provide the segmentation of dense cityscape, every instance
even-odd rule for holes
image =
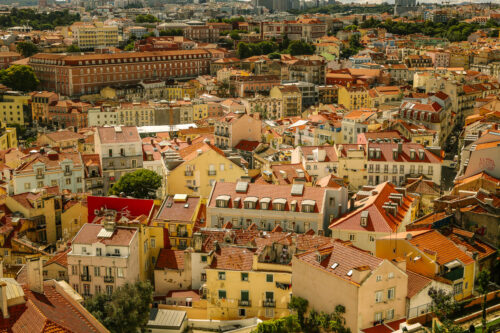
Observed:
[[[240,1],[192,0],[0,0],[0,332],[233,333],[423,333],[500,332],[500,36],[500,2],[471,2],[398,0],[387,2],[316,0],[260,0]]]

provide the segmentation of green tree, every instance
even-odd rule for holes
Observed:
[[[113,185],[109,192],[112,195],[119,195],[123,193],[127,196],[131,196],[135,198],[155,198],[155,192],[161,185],[162,177],[153,171],[145,169],[140,169],[133,172],[126,174],[120,178],[118,182]]]
[[[307,310],[308,304],[308,300],[305,299],[300,297],[294,296],[292,295],[291,299],[288,305],[288,308],[296,313],[300,325],[303,326],[305,322],[305,314]]]
[[[136,16],[136,20],[134,20],[138,23],[154,23],[159,21],[156,17],[150,14],[140,14]]]
[[[150,309],[150,305],[153,300],[153,288],[147,280],[146,282],[137,282],[134,284],[127,283],[122,286],[117,288],[111,297],[103,294],[98,294],[86,300],[84,304],[88,311],[107,328],[112,332],[121,333],[135,333],[139,330],[144,330],[149,319]]]
[[[306,42],[299,40],[295,40],[290,42],[286,52],[293,56],[298,55],[309,55],[313,54],[315,50],[315,46]]]
[[[31,42],[27,41],[28,42],[21,42],[17,43],[16,48],[17,51],[25,57],[29,57],[39,52],[39,50],[38,46]]]
[[[181,29],[167,29],[165,30],[161,30],[159,33],[160,36],[183,36],[183,30]]]
[[[240,59],[244,59],[249,57],[253,55],[252,54],[248,43],[242,42],[240,42],[237,47],[237,54]]]
[[[490,272],[489,270],[485,269],[480,272],[477,279],[476,280],[476,285],[479,293],[483,296],[482,307],[482,330],[483,332],[487,332],[487,322],[486,318],[487,312],[486,313],[487,303],[487,299],[488,289],[491,277]]]
[[[77,45],[73,44],[69,46],[68,46],[66,50],[66,52],[81,52],[81,50]]]
[[[442,325],[438,326],[437,329],[439,333],[444,332],[453,333],[462,331],[460,327],[454,324],[450,317],[458,309],[458,305],[455,301],[452,293],[449,293],[441,289],[437,289],[433,287],[431,287],[428,292],[428,295],[432,298],[431,307],[431,312],[435,314],[441,323]]]
[[[241,37],[238,32],[233,30],[233,31],[230,32],[229,35],[231,39],[236,40],[241,40]]]
[[[128,43],[124,48],[124,51],[133,51],[135,47],[135,43],[133,42]]]
[[[31,91],[35,90],[40,83],[31,67],[26,65],[13,65],[6,69],[0,70],[0,82],[14,90],[25,91]]]

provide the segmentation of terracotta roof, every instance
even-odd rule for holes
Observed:
[[[383,259],[374,257],[363,251],[343,243],[337,241],[335,242],[301,254],[296,255],[296,258],[301,261],[305,262],[316,268],[327,272],[339,278],[352,282],[352,276],[348,276],[347,273],[355,268],[366,267],[371,270],[373,270],[379,266],[383,261]],[[322,255],[323,259],[319,263],[318,258],[318,252]],[[331,268],[335,263],[339,264],[335,268]]]
[[[449,239],[437,231],[431,230],[414,236],[408,241],[422,251],[429,250],[437,253],[437,262],[439,265],[443,265],[457,259],[461,261],[465,265],[471,264],[475,261],[471,257],[461,250]]]
[[[394,149],[398,149],[398,143],[377,143],[373,142],[368,144],[368,148],[380,149],[381,153],[380,158],[369,157],[369,161],[376,161],[399,162],[407,162],[430,163],[441,163],[442,161],[441,156],[437,156],[427,149],[422,145],[417,143],[408,142],[402,143],[402,151],[397,156],[397,158],[394,158]],[[411,150],[415,150],[415,159],[411,159]],[[424,153],[423,159],[420,159],[419,152],[422,149]]]
[[[46,262],[44,266],[47,266],[53,263],[59,264],[60,266],[68,268],[66,267],[68,266],[67,259],[67,255],[71,250],[71,248],[68,248],[68,249],[62,252],[56,254],[50,259]]]
[[[384,182],[374,187],[365,187],[357,194],[356,209],[333,221],[329,227],[331,229],[350,230],[384,232],[393,232],[397,230],[409,210],[411,205],[415,199],[411,196],[404,196],[402,203],[397,205],[397,212],[396,216],[382,208],[386,202],[397,202],[392,199],[388,199],[390,195],[399,193],[394,185],[388,182]],[[361,225],[361,214],[368,214],[366,227]]]
[[[155,269],[167,269],[184,270],[184,250],[175,250],[162,248],[164,249],[161,249],[157,259]]]
[[[255,150],[258,146],[261,143],[258,141],[253,141],[245,140],[241,140],[234,148],[238,150],[241,150],[251,152]]]
[[[113,235],[109,238],[102,238],[98,237],[99,232],[105,227],[99,224],[92,224],[88,223],[84,224],[72,241],[73,244],[86,244],[101,243],[106,245],[117,246],[128,246],[136,233],[137,233],[137,228],[116,227]]]
[[[411,298],[421,291],[423,289],[433,281],[430,278],[423,276],[417,273],[410,270],[407,270],[406,272],[408,276],[408,287],[407,298]]]
[[[485,243],[482,242],[478,239],[474,238],[474,233],[463,230],[457,228],[453,228],[451,233],[446,236],[454,243],[461,248],[466,250],[467,252],[478,255],[479,261],[494,254],[497,252],[494,248]]]
[[[163,203],[156,217],[157,220],[168,221],[177,221],[190,222],[195,217],[194,215],[200,199],[199,197],[188,197],[186,201],[174,201],[174,196],[168,196]]]
[[[133,126],[119,126],[115,127],[100,127],[97,129],[97,133],[100,139],[101,144],[120,143],[141,142],[141,139],[137,130],[137,127]],[[117,131],[118,127],[122,130]]]
[[[299,148],[302,152],[304,156],[305,157],[309,156],[313,156],[313,150],[317,149],[322,150],[326,152],[325,160],[322,162],[334,162],[338,161],[338,157],[334,146],[300,146]]]
[[[65,130],[60,130],[62,131],[58,131],[50,133],[46,133],[45,136],[54,141],[57,142],[69,140],[74,140],[83,139],[84,135],[77,133],[73,131]]]
[[[299,164],[288,164],[272,165],[271,168],[275,178],[277,179],[279,185],[293,184],[295,178],[299,178],[299,173],[296,171],[298,170],[302,171],[304,178],[306,182],[310,182],[311,178],[307,171],[303,168],[302,164],[298,163]]]
[[[30,209],[35,207],[35,202],[43,196],[42,191],[38,191],[34,192],[27,192],[15,195],[10,196],[10,198],[16,201],[24,207]],[[55,187],[45,187],[43,188],[49,196],[50,195],[54,195],[59,194],[59,190],[58,186],[53,186]]]
[[[66,160],[71,160],[73,163],[73,169],[80,167],[82,164],[80,154],[76,152],[64,152],[58,153],[54,151],[50,151],[46,153],[32,153],[22,158],[23,163],[14,171],[17,173],[29,173],[33,172],[33,164],[37,163],[41,163],[45,164],[45,172],[49,172],[55,170],[62,170],[60,163]]]
[[[214,257],[211,264],[208,268],[215,269],[226,270],[249,271],[252,269],[253,257],[254,252],[250,249],[238,247],[221,245],[214,253]]]

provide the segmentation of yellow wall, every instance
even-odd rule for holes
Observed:
[[[169,173],[167,177],[168,195],[181,194],[185,194],[207,198],[210,194],[212,187],[209,180],[221,181],[222,179],[226,182],[235,182],[245,175],[245,171],[225,157],[221,155],[213,150],[208,150],[190,161],[181,164]],[[216,165],[216,175],[210,177],[208,174],[210,164]],[[187,187],[187,180],[196,181],[197,191]],[[185,176],[186,165],[194,168],[193,176]],[[220,171],[220,164],[224,164],[224,171]]]
[[[370,107],[371,102],[368,94],[367,90],[354,91],[350,91],[345,87],[340,87],[338,95],[338,104],[342,105],[349,110],[353,110],[366,107]]]
[[[24,119],[23,108],[28,105],[28,102],[30,98],[29,96],[24,96],[4,95],[2,101],[0,101],[0,119],[3,123],[10,124],[15,124],[24,125]]]
[[[205,104],[194,104],[193,107],[193,120],[200,120],[208,117],[208,105],[204,103]]]
[[[71,240],[81,228],[84,224],[88,222],[88,210],[87,206],[79,202],[69,208],[61,214],[62,235],[64,240]]]

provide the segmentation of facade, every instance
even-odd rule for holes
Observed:
[[[191,251],[175,250],[164,248],[160,250],[155,266],[154,273],[154,289],[156,295],[166,296],[172,291],[183,290],[187,290],[191,289]]]
[[[344,115],[341,122],[342,127],[341,131],[342,139],[342,143],[347,143],[352,144],[357,142],[357,136],[368,131],[368,126],[369,122],[377,118],[377,113],[369,109],[361,109],[352,111]]]
[[[281,100],[282,110],[283,117],[288,117],[299,116],[302,112],[302,95],[298,87],[294,85],[283,85],[273,87],[270,92],[270,97],[275,98]]]
[[[283,34],[287,35],[288,39],[293,40],[301,40],[307,42],[313,42],[319,38],[325,36],[327,31],[327,24],[317,19],[304,19],[306,18],[293,21],[271,22],[261,22],[260,32],[261,34],[261,38],[267,40],[274,38],[279,41],[283,38]]]
[[[49,106],[50,104],[59,100],[59,97],[57,93],[45,91],[35,92],[31,94],[31,98],[32,118],[34,122],[47,122],[49,117]]]
[[[214,133],[215,141],[215,146],[223,149],[226,148],[234,148],[241,140],[254,141],[261,141],[261,121],[252,115],[244,113],[230,113],[214,122],[215,129]]]
[[[300,163],[303,167],[314,180],[320,179],[331,174],[337,174],[338,162],[337,150],[332,146],[325,145],[323,146],[299,146],[293,150],[291,157],[291,163],[294,164]]]
[[[72,27],[73,35],[76,41],[76,45],[81,49],[86,50],[91,49],[95,49],[103,47],[117,47],[119,43],[119,35],[118,37],[119,30],[118,26],[114,25],[105,25],[101,22],[96,22],[92,24],[73,25]]]
[[[37,139],[37,143],[42,146],[49,146],[52,148],[58,147],[62,149],[78,149],[81,140],[85,138],[82,134],[69,130],[59,130],[59,131],[48,133],[41,133]]]
[[[107,54],[78,55],[56,54],[46,54],[40,53],[30,57],[29,64],[33,69],[40,81],[42,88],[69,96],[76,96],[94,93],[99,93],[101,89],[111,85],[122,86],[148,79],[192,78],[209,73],[209,65],[212,55],[208,50],[183,50],[179,51],[134,52]]]
[[[338,241],[298,255],[292,261],[292,279],[294,295],[307,299],[310,307],[319,312],[332,313],[337,305],[345,307],[345,314],[346,326],[353,332],[359,332],[364,329],[383,323],[388,323],[406,317],[405,309],[408,284],[408,278],[403,262],[402,264],[374,257],[352,246]]]
[[[243,100],[243,104],[245,105],[245,109],[248,114],[259,113],[261,119],[269,119],[274,120],[283,118],[283,112],[282,99],[275,98],[271,97],[258,96],[256,97]]]
[[[235,228],[247,228],[254,223],[259,230],[270,231],[278,226],[283,230],[304,233],[311,230],[319,234],[324,233],[329,221],[345,213],[347,206],[347,190],[343,187],[330,188],[310,187],[299,183],[292,185],[276,185],[245,183],[247,182],[229,183],[216,182],[207,203],[207,226],[222,228],[228,222]]]
[[[319,85],[325,84],[326,66],[326,61],[322,60],[304,59],[300,59],[290,65],[288,69],[289,75],[290,80],[302,81]]]
[[[71,250],[67,256],[69,271],[69,282],[73,289],[85,297],[101,293],[111,295],[115,289],[128,282],[133,283],[139,280],[139,253],[138,232],[136,228],[131,228],[115,226],[114,222],[105,222],[105,225],[95,224],[85,224],[72,241]]]
[[[6,92],[1,94],[0,99],[0,121],[5,124],[16,124],[22,126],[24,126],[31,122],[31,115],[29,111],[29,103],[30,97],[17,92]]]
[[[78,193],[83,192],[84,186],[83,180],[84,176],[84,170],[82,161],[79,153],[59,153],[53,150],[45,151],[42,147],[40,152],[33,152],[23,158],[23,163],[14,170],[13,178],[14,188],[14,193],[17,194],[41,188],[47,186],[58,186],[60,190],[68,190],[73,193]]]
[[[125,126],[148,126],[155,125],[155,114],[153,106],[146,102],[135,102],[131,103],[123,103],[115,110],[118,124]]]
[[[338,97],[338,103],[343,106],[348,110],[355,110],[361,108],[367,108],[371,106],[369,95],[369,92],[367,88],[363,86],[353,86],[347,87],[343,86],[339,88]]]
[[[132,172],[143,167],[143,163],[142,142],[136,127],[115,126],[117,127],[99,127],[95,133],[94,137],[95,147],[95,153],[99,155],[102,172],[103,182],[103,193],[108,193],[113,184],[119,180],[121,176],[127,173]]]

